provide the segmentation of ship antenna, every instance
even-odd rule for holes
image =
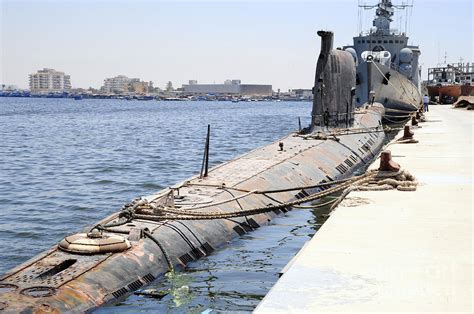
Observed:
[[[405,10],[405,34],[408,34],[408,10],[409,9]]]
[[[413,0],[411,5],[404,2],[398,5],[394,5],[391,0],[381,0],[375,5],[359,4],[358,6],[363,9],[368,10],[376,8],[376,17],[374,20],[374,25],[378,29],[375,31],[380,32],[387,34],[390,32],[389,23],[393,21],[394,9],[398,9],[399,10],[413,7]],[[399,21],[401,29],[401,17]]]
[[[357,31],[360,37],[362,34],[361,35],[362,30],[362,20],[361,15],[360,0],[358,0],[358,27]]]

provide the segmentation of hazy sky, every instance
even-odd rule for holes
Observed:
[[[73,87],[101,87],[104,78],[121,74],[154,82],[155,86],[164,87],[168,80],[177,88],[192,78],[204,83],[222,82],[226,79],[241,79],[243,83],[273,84],[273,89],[310,88],[313,84],[315,65],[319,49],[319,39],[315,32],[320,29],[334,30],[336,47],[349,44],[357,33],[359,24],[357,0],[267,1],[77,1],[14,1],[0,0],[1,22],[0,83],[28,87],[28,75],[43,67],[53,68],[70,74]],[[409,27],[410,44],[420,44],[424,78],[428,68],[443,60],[446,51],[449,62],[457,62],[461,56],[466,61],[473,61],[473,0],[414,0]],[[364,13],[364,29],[370,28],[374,10]],[[376,4],[377,0],[362,0],[366,3]],[[393,27],[398,27],[401,22],[395,22]],[[405,27],[405,20],[400,24]],[[394,0],[395,4],[403,2]]]

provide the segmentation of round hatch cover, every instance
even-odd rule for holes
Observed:
[[[99,236],[96,234],[93,235],[85,233],[80,233],[78,234],[72,235],[65,238],[59,243],[59,248],[65,251],[73,253],[84,254],[94,254],[105,253],[120,252],[132,247],[129,241],[123,237],[118,235],[101,235]]]

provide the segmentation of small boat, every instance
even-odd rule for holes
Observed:
[[[74,95],[74,100],[82,100],[83,98],[83,96],[81,95],[76,95],[75,97]]]

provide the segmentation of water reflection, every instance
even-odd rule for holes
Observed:
[[[130,313],[137,310],[136,305],[140,304],[139,311],[144,312],[164,311],[169,313],[234,312],[251,312],[279,278],[279,274],[284,267],[299,250],[314,234],[329,216],[329,205],[312,209],[295,209],[278,217],[265,226],[234,240],[227,246],[202,259],[189,264],[186,270],[173,274],[169,274],[155,282],[144,290],[148,295],[135,295],[116,305],[98,309],[96,313],[117,312]],[[320,200],[315,203],[323,203],[335,198],[331,196]]]

